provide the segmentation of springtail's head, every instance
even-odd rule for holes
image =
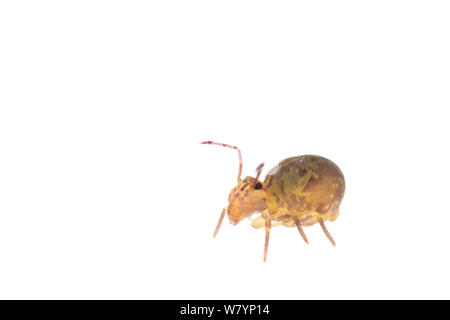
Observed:
[[[263,182],[259,181],[259,180],[264,164],[262,163],[256,168],[256,177],[251,177],[247,176],[244,180],[241,179],[242,167],[242,157],[239,148],[226,144],[209,141],[201,142],[203,144],[213,144],[231,148],[238,151],[239,160],[238,183],[230,192],[228,200],[228,206],[223,211],[214,235],[218,232],[225,212],[227,213],[230,221],[234,226],[243,219],[252,215],[253,213],[261,211],[267,208],[267,194],[266,187]]]
[[[266,189],[261,181],[259,181],[257,177],[255,178],[249,176],[231,190],[228,200],[227,213],[230,221],[234,226],[243,219],[252,215],[253,213],[263,211],[267,206],[267,194]],[[259,169],[257,176],[260,174],[263,164],[258,167]]]

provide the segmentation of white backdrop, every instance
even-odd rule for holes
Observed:
[[[449,281],[450,212],[448,206],[450,152],[448,147],[450,92],[450,4],[446,1],[386,1],[45,1],[17,1],[0,3],[0,298],[72,298],[203,299],[422,298],[450,298]],[[216,239],[211,236],[236,178],[238,164],[235,150],[197,144],[204,139],[239,145],[244,155],[244,175],[251,175],[262,160],[266,163],[263,175],[285,157],[316,153],[337,162],[346,177],[347,187],[339,218],[327,226],[338,244],[333,248],[317,225],[304,229],[312,245],[304,244],[296,229],[273,228],[267,263],[263,263],[264,230],[253,230],[246,219],[234,228],[226,219]]]

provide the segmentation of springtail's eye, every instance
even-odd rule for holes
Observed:
[[[257,190],[262,188],[262,184],[258,182],[257,184],[256,182],[255,189]]]

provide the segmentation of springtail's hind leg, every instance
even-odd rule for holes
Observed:
[[[266,220],[265,230],[266,229],[265,243],[264,250],[264,262],[266,262],[268,250],[268,246],[270,234],[271,226],[271,220],[272,219],[268,218]]]
[[[321,226],[323,231],[334,247],[336,244],[334,240],[328,231],[325,225],[323,220],[320,217],[319,222]]]
[[[224,218],[226,209],[224,208],[221,213],[219,220],[214,233],[213,237],[217,237],[216,236],[221,226],[222,222]]]
[[[299,232],[306,244],[309,244],[308,240],[304,232],[299,220],[297,219],[299,218],[293,217],[293,219],[296,225]]]

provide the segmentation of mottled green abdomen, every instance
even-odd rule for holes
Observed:
[[[320,218],[323,220],[335,220],[339,212],[339,206],[342,200],[345,189],[345,183],[343,175],[340,169],[331,161],[323,157],[311,155],[304,155],[283,160],[274,168],[267,175],[264,183],[267,187],[268,201],[268,210],[273,220],[280,221],[285,225],[289,227],[295,225],[292,215],[297,217],[302,225],[308,226],[318,222]]]

